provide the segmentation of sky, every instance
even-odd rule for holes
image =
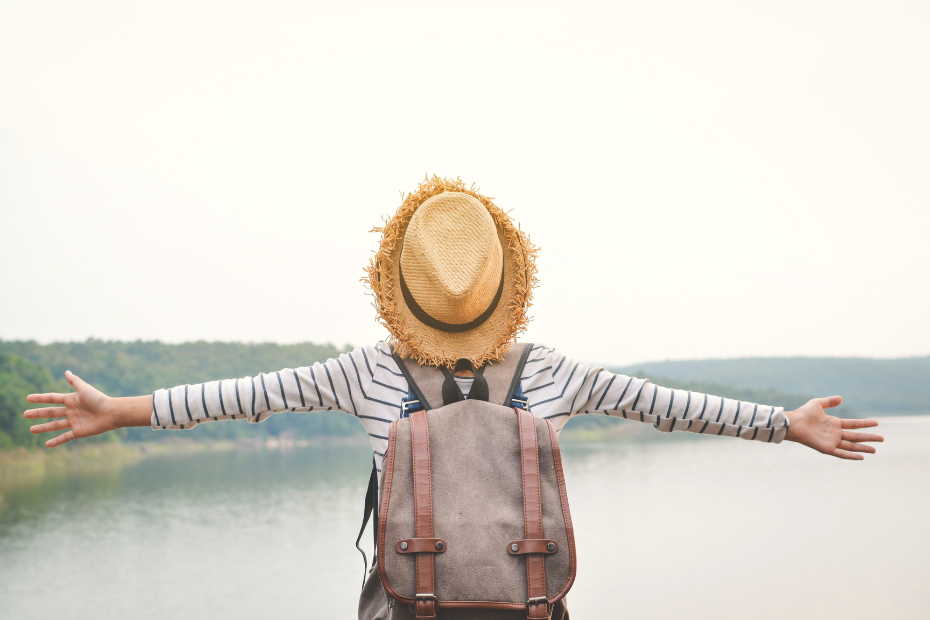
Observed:
[[[511,213],[540,248],[540,280],[525,341],[547,343],[578,359],[617,365],[657,360],[757,356],[909,356],[930,354],[930,243],[930,3],[889,1],[687,2],[273,2],[1,0],[0,10],[0,338],[51,341],[87,339],[305,341],[363,345],[385,337],[360,278],[378,242],[376,227],[426,175],[459,176]]]

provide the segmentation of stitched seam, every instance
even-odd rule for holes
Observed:
[[[432,526],[433,519],[432,510],[431,470],[431,460],[429,457],[429,434],[426,414],[424,411],[423,418],[426,464],[426,473],[427,477],[426,484],[428,501],[426,514],[429,521],[430,537],[433,535]],[[429,574],[430,592],[435,594],[435,577],[434,556],[429,553],[426,557]],[[438,610],[434,602],[434,615]]]
[[[531,425],[533,444],[536,466],[536,481],[537,503],[537,516],[540,530],[543,530],[543,519],[541,503],[541,480],[538,439],[534,417]],[[546,579],[545,570],[545,560],[544,556],[540,555],[536,557],[541,567],[543,589],[545,590]],[[537,536],[542,539],[545,532],[539,531]],[[543,597],[547,594],[544,590]]]
[[[528,526],[529,526],[527,507],[526,480],[526,459],[525,454],[524,417],[519,413],[517,413],[518,419],[518,427],[520,436],[521,452],[521,479],[523,490],[524,524],[524,538],[529,538]],[[526,557],[527,583],[529,593],[530,585],[531,565],[530,561],[531,559],[528,554]]]
[[[419,487],[417,480],[418,463],[421,459],[416,458],[416,435],[414,429],[422,419],[426,464],[426,477],[427,503],[425,507],[425,516],[429,521],[430,529],[432,529],[431,464],[429,457],[428,425],[425,410],[412,415],[410,424],[411,428],[412,452],[414,456],[413,468],[414,472],[415,518],[415,534],[417,538],[423,538],[425,533],[420,531],[420,523],[416,516],[418,505],[417,499],[420,495],[416,492]],[[415,558],[415,572],[418,583],[421,565],[424,573],[428,573],[427,581],[429,585],[428,590],[435,595],[435,570],[433,554],[428,554],[424,558],[422,554],[417,554]],[[421,452],[421,458],[425,455]],[[419,590],[419,583],[416,588]]]
[[[419,520],[417,517],[418,498],[417,491],[418,487],[417,478],[417,470],[418,472],[416,453],[416,434],[414,430],[414,421],[412,417],[410,418],[411,447],[413,470],[413,479],[414,483],[413,487],[414,495],[414,536],[420,537],[419,526]],[[419,570],[420,556],[415,554],[415,586],[414,588],[415,594],[417,589],[420,571]]]

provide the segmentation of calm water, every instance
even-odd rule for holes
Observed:
[[[898,620],[930,617],[930,449],[930,417],[885,419],[881,425],[887,439],[879,454],[863,463],[832,460],[791,444],[771,446],[730,439],[652,433],[646,438],[596,445],[563,445],[564,459],[578,543],[579,575],[569,598],[573,618],[873,618],[893,615]],[[24,492],[6,494],[7,507],[0,515],[0,618],[112,618],[354,618],[363,565],[354,546],[371,454],[358,447],[252,450],[148,459],[111,476],[55,482]]]

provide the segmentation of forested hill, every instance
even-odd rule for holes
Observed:
[[[50,437],[31,435],[28,431],[30,422],[22,417],[23,410],[31,407],[24,400],[30,392],[71,391],[63,377],[65,371],[70,370],[102,391],[112,396],[144,395],[159,389],[186,383],[197,383],[215,379],[241,377],[288,367],[298,367],[337,356],[342,351],[333,346],[304,343],[291,345],[194,342],[174,345],[157,342],[120,342],[93,340],[76,343],[56,343],[42,345],[29,341],[0,341],[0,448],[16,445],[37,446]],[[361,430],[358,421],[341,412],[304,414],[279,414],[258,425],[231,422],[204,424],[184,433],[184,437],[219,439],[253,438],[290,433],[300,437],[327,436],[345,436]],[[122,438],[140,441],[156,441],[179,436],[172,432],[153,432],[144,428],[134,428],[104,435],[100,440],[104,441]]]
[[[767,389],[819,396],[842,395],[845,403],[858,415],[921,413],[930,412],[930,357],[887,359],[855,358],[799,358],[751,358],[712,360],[670,361],[639,364],[617,370],[649,377],[663,377],[675,380],[734,386],[752,390]]]
[[[54,377],[62,378],[66,370],[70,370],[102,391],[112,396],[128,396],[148,394],[158,389],[219,379],[244,377],[288,367],[299,367],[339,355],[343,351],[333,346],[308,343],[285,345],[269,343],[253,344],[218,342],[197,342],[178,344],[139,341],[133,342],[90,340],[83,342],[55,343],[43,345],[30,341],[0,341],[0,354],[11,354],[46,367]]]
[[[62,376],[69,369],[111,396],[144,395],[161,388],[216,379],[233,378],[310,364],[335,356],[343,351],[333,346],[308,343],[290,345],[194,342],[176,345],[153,342],[120,342],[89,340],[84,342],[41,345],[30,341],[0,341],[0,448],[12,445],[37,445],[47,437],[35,437],[28,432],[28,421],[22,418],[27,393],[69,389]],[[930,411],[930,357],[888,360],[824,358],[758,358],[647,363],[614,370],[649,378],[662,385],[793,409],[814,396],[841,394],[846,400],[838,415],[855,416],[895,413],[922,413]],[[305,414],[286,413],[273,416],[261,424],[217,423],[200,425],[184,436],[195,438],[221,438],[254,437],[290,433],[300,437],[350,434],[361,431],[358,421],[345,414],[328,412]],[[106,436],[104,440],[122,437],[134,440],[159,440],[178,434],[138,428]],[[599,425],[613,420],[591,418],[570,422],[576,425]]]

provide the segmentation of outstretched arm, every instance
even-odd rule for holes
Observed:
[[[843,400],[839,397],[814,399],[795,411],[786,412],[781,408],[658,386],[647,380],[612,373],[602,368],[574,361],[543,345],[533,347],[520,383],[534,413],[549,419],[559,430],[570,417],[583,413],[609,415],[651,424],[661,432],[681,431],[736,437],[763,442],[779,443],[784,439],[797,442],[826,454],[846,459],[862,460],[862,453],[874,453],[875,449],[863,442],[882,442],[881,435],[852,432],[856,429],[878,426],[875,420],[849,420],[827,415],[823,409],[838,406]]]
[[[826,414],[824,410],[840,405],[843,399],[839,396],[813,399],[797,410],[785,413],[790,422],[786,439],[809,447],[819,452],[839,458],[853,460],[863,460],[862,453],[876,453],[875,448],[864,442],[884,442],[883,436],[870,433],[859,433],[852,430],[878,426],[877,420],[842,419]]]
[[[277,412],[326,410],[345,411],[366,421],[390,422],[383,416],[375,417],[360,415],[366,403],[375,402],[392,409],[395,405],[387,400],[407,390],[374,381],[375,371],[391,354],[380,345],[361,348],[315,365],[237,379],[176,386],[167,390],[157,390],[153,395],[124,398],[110,398],[68,371],[65,376],[76,392],[69,394],[34,394],[27,397],[28,402],[63,406],[29,410],[24,414],[27,419],[60,418],[49,422],[33,426],[31,432],[67,431],[45,443],[50,448],[75,439],[100,434],[123,427],[150,426],[154,429],[188,429],[207,421],[246,419],[250,422],[260,422]],[[371,434],[372,438],[381,438],[382,433]]]
[[[78,438],[90,437],[120,428],[136,426],[149,426],[152,409],[152,396],[144,396],[117,398],[112,398],[104,394],[82,380],[68,370],[64,376],[76,391],[68,394],[54,393],[32,394],[27,397],[29,403],[53,404],[62,406],[27,410],[23,415],[28,419],[59,418],[50,422],[34,425],[30,429],[33,434],[64,430],[67,431],[48,440],[45,446],[52,448]]]

